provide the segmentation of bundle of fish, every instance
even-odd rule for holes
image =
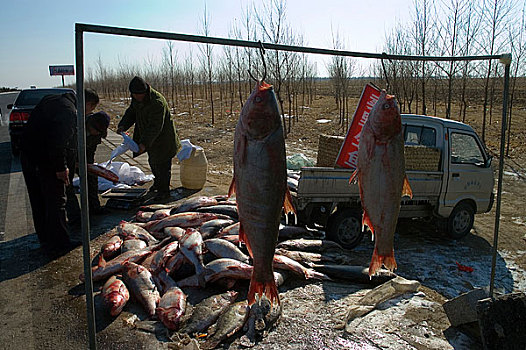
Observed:
[[[135,222],[122,221],[117,227],[115,234],[104,243],[94,261],[92,275],[95,282],[105,282],[101,290],[101,296],[111,315],[116,316],[123,310],[131,295],[141,304],[149,317],[160,321],[170,330],[198,336],[207,335],[201,348],[212,348],[244,327],[245,333],[243,340],[245,344],[254,344],[256,337],[261,335],[278,317],[281,309],[272,307],[278,305],[262,292],[253,303],[238,290],[246,290],[246,281],[251,280],[255,267],[254,258],[249,255],[247,247],[240,238],[238,216],[236,202],[221,196],[209,197],[199,196],[187,200],[177,205],[153,205],[142,207],[137,213]],[[301,278],[324,280],[330,279],[326,274],[316,271],[313,267],[327,268],[326,262],[336,264],[345,260],[345,250],[333,242],[322,240],[323,232],[301,227],[280,225],[278,246],[268,254],[272,265],[272,282],[276,290],[290,274]],[[203,299],[192,308],[187,301],[187,294],[197,289],[225,291]],[[252,249],[260,249],[256,242]],[[252,251],[255,256],[263,253]]]

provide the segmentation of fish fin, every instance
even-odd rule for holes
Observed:
[[[99,254],[98,266],[104,268],[106,266],[106,262],[103,256],[103,254]]]
[[[246,246],[251,258],[253,258],[252,250],[250,244],[249,244],[247,236],[242,225],[240,223],[239,232],[239,241],[244,243]]]
[[[254,274],[252,274],[249,289],[247,296],[248,304],[250,306],[255,303],[256,299],[256,294],[258,294],[260,298],[265,294],[272,306],[276,301],[279,306],[280,304],[279,294],[277,288],[277,287],[272,274],[272,279],[264,282],[254,280]]]
[[[352,174],[349,180],[349,184],[353,183],[353,181],[357,181],[357,176],[359,171],[357,168]]]
[[[413,196],[413,195],[411,187],[408,180],[407,175],[405,175],[404,178],[402,193],[402,196],[407,196],[411,198],[412,200]]]
[[[394,250],[391,250],[390,254],[385,256],[379,255],[376,247],[375,247],[369,268],[369,275],[370,277],[376,274],[376,273],[383,265],[392,272],[397,268],[396,261],[394,255]]]
[[[228,192],[228,196],[229,198],[236,193],[235,184],[235,174],[232,178],[232,179]]]
[[[292,213],[296,215],[296,211],[293,205],[292,201],[292,197],[290,192],[288,188],[287,188],[285,193],[285,197],[283,205],[284,210],[285,214],[287,214]]]
[[[364,229],[364,225],[367,225],[368,227],[371,231],[374,239],[374,228],[372,224],[368,213],[366,209],[364,208],[363,212],[362,221],[362,232]]]

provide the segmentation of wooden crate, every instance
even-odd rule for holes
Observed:
[[[440,149],[432,147],[428,147],[419,145],[405,145],[404,149],[406,170],[429,171],[438,171],[440,164],[440,158],[441,154]]]
[[[337,136],[325,135],[321,134],[319,137],[319,141],[317,157],[317,162],[316,166],[321,167],[334,167],[339,151],[344,140],[344,136]]]
[[[440,166],[440,161],[441,153],[439,148],[429,147],[418,145],[405,145],[404,149],[405,157],[406,170],[427,171],[438,171]],[[334,167],[339,151],[344,140],[343,136],[322,135],[319,136],[319,141],[316,166],[321,167]]]

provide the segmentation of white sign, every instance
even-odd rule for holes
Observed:
[[[58,65],[54,66],[49,66],[50,74],[50,76],[61,75],[74,75],[74,66],[72,65]]]

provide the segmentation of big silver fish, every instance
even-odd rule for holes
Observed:
[[[156,285],[150,272],[144,267],[131,262],[125,262],[123,269],[123,278],[126,284],[130,289],[137,300],[145,307],[147,314],[151,317],[155,315],[157,305],[159,304],[160,299],[160,295]]]
[[[253,260],[254,267],[247,297],[249,306],[256,301],[256,294],[260,296],[266,295],[271,302],[279,302],[279,296],[274,279],[272,263],[279,231],[279,223],[283,206],[287,213],[293,211],[290,194],[287,188],[286,157],[284,135],[277,101],[271,85],[263,82],[258,82],[243,108],[236,126],[234,142],[234,175],[229,192],[229,196],[236,192],[236,199],[240,224],[239,235],[240,240],[244,242]]]
[[[371,262],[369,266],[369,275],[375,274],[383,265],[392,272],[397,266],[394,255],[394,234],[400,210],[401,196],[406,195],[412,197],[412,191],[405,172],[404,143],[400,112],[394,96],[388,95],[384,89],[380,94],[379,99],[373,107],[362,130],[359,142],[357,168],[351,177],[350,181],[357,177],[363,211],[362,225],[367,225],[373,234],[375,245]]]
[[[122,280],[122,277],[114,275],[108,279],[102,288],[101,294],[105,305],[109,306],[111,316],[117,316],[122,310],[126,304],[129,299],[129,292],[126,286]]]

